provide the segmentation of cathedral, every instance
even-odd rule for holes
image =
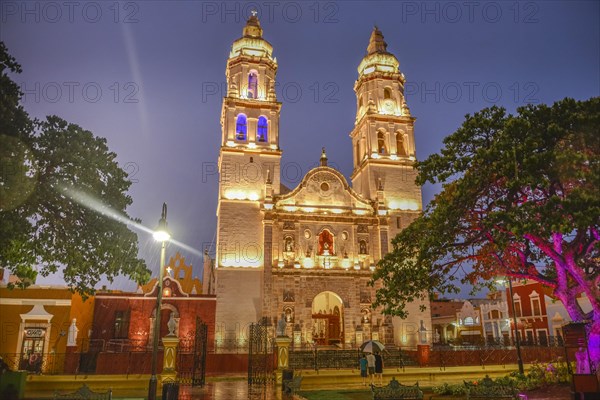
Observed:
[[[214,292],[217,298],[215,335],[217,348],[233,341],[241,343],[247,339],[249,325],[265,319],[275,326],[280,319],[286,320],[286,333],[298,344],[333,345],[351,347],[370,339],[405,346],[430,341],[431,319],[428,302],[417,301],[409,305],[407,320],[385,316],[371,305],[377,288],[368,285],[377,263],[391,248],[391,239],[422,212],[421,188],[415,184],[415,160],[414,121],[404,97],[405,76],[399,72],[399,61],[387,49],[382,33],[376,28],[372,31],[366,53],[358,67],[358,77],[354,85],[356,96],[356,115],[354,127],[349,134],[353,147],[354,168],[349,182],[342,173],[329,166],[325,149],[321,152],[319,166],[309,171],[296,188],[287,188],[280,181],[281,157],[279,120],[282,103],[277,100],[275,85],[278,64],[271,44],[263,38],[263,30],[257,17],[253,15],[247,21],[241,37],[233,42],[226,67],[227,95],[223,100],[221,116],[222,136],[219,159],[220,182],[217,212],[217,244]],[[419,305],[426,305],[426,311],[420,311]]]

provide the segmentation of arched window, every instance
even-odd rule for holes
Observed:
[[[404,141],[404,137],[402,132],[398,131],[396,134],[396,154],[399,156],[406,156],[406,150]]]
[[[474,319],[471,317],[466,317],[464,320],[464,325],[474,325]]]
[[[379,131],[377,135],[378,147],[378,153],[381,154],[386,154],[388,153],[387,148],[385,141],[385,136],[384,132],[380,131]]]
[[[391,99],[392,95],[391,93],[391,89],[387,87],[384,90],[384,99]]]
[[[362,94],[359,98],[359,109],[363,109],[362,108],[364,105],[363,101],[363,97]]]
[[[260,142],[267,142],[268,121],[267,121],[266,117],[262,116],[261,115],[258,119],[257,132],[257,140]]]
[[[247,97],[251,99],[255,99],[258,98],[258,75],[256,71],[253,70],[249,72],[248,79],[248,88]]]
[[[245,115],[240,113],[237,117],[236,124],[236,140],[241,141],[245,141],[247,138],[247,119]]]
[[[361,160],[360,143],[360,141],[357,141],[356,146],[356,165],[358,166],[360,164]]]

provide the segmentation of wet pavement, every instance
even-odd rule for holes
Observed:
[[[259,400],[287,400],[292,398],[289,396],[282,396],[281,388],[272,384],[262,385],[255,385],[249,386],[246,380],[238,380],[214,381],[207,382],[204,388],[181,387],[178,400],[234,400],[238,399]]]

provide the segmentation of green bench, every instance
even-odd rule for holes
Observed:
[[[424,394],[419,387],[418,382],[414,385],[408,386],[400,384],[395,378],[392,378],[388,385],[380,387],[371,385],[373,400],[400,400],[413,399],[418,400],[423,399]]]
[[[95,392],[90,389],[87,384],[83,384],[78,390],[72,393],[62,394],[55,392],[54,397],[55,400],[112,400],[112,390],[110,389],[106,392]]]
[[[474,399],[519,399],[518,391],[514,386],[496,383],[487,376],[481,380],[479,384],[475,384],[468,382],[464,382],[467,390],[467,400]]]

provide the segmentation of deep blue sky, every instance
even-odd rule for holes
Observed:
[[[5,1],[0,2],[0,36],[25,70],[16,80],[28,94],[23,104],[34,117],[56,114],[108,139],[108,144],[135,181],[130,192],[134,200],[129,212],[152,228],[157,222],[163,200],[169,204],[168,221],[175,237],[200,251],[213,240],[216,226],[217,175],[205,172],[215,170],[221,137],[219,119],[223,93],[214,89],[224,85],[226,60],[233,40],[239,38],[249,11],[256,7],[267,40],[272,43],[279,65],[277,93],[282,104],[280,142],[283,153],[284,182],[293,187],[300,181],[299,166],[303,174],[317,163],[321,147],[325,145],[330,160],[348,177],[352,168],[352,149],[348,134],[353,127],[355,111],[353,85],[374,23],[382,30],[389,49],[399,58],[401,71],[407,76],[407,102],[417,120],[415,131],[418,158],[422,159],[441,148],[443,138],[459,127],[465,115],[495,104],[511,110],[528,103],[551,103],[565,97],[584,99],[600,95],[600,1],[478,1],[474,2],[400,1],[338,1],[260,2],[182,1],[78,2],[70,7],[63,2]],[[140,248],[150,267],[156,271],[159,249],[146,234],[140,233]],[[430,201],[437,188],[428,185],[423,189],[425,205]],[[184,252],[200,273],[201,257]],[[125,278],[112,285],[116,288],[133,288]],[[170,245],[169,256],[177,250]]]

